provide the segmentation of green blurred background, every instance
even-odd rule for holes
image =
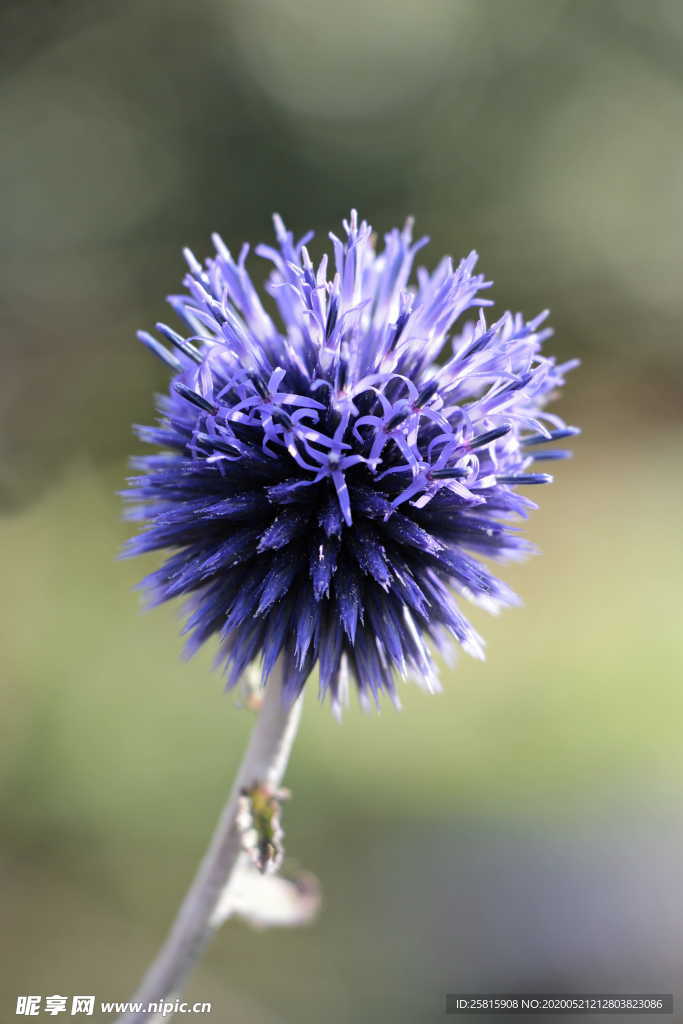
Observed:
[[[94,993],[100,999],[126,999],[156,947],[207,841],[251,722],[210,669],[211,652],[183,665],[174,608],[143,615],[132,587],[144,567],[115,560],[126,533],[117,496],[134,442],[129,424],[148,421],[164,370],[133,341],[135,328],[154,324],[181,275],[180,246],[205,254],[212,229],[234,246],[268,237],[273,209],[298,233],[314,226],[321,240],[354,205],[382,232],[411,213],[433,241],[424,259],[477,248],[499,305],[529,314],[551,305],[559,357],[582,356],[558,411],[585,430],[529,526],[544,555],[504,573],[526,603],[496,620],[472,616],[489,641],[486,663],[462,659],[434,699],[405,687],[404,711],[365,715],[353,706],[340,727],[311,691],[287,781],[294,793],[284,819],[289,852],[324,882],[324,910],[316,925],[260,934],[229,922],[191,983],[190,997],[214,1001],[213,1020],[253,1024],[439,1021],[446,991],[675,991],[683,1012],[683,809],[681,586],[682,437],[683,5],[676,0],[154,0],[6,0],[0,13],[1,257],[0,488],[3,586],[0,601],[0,677],[4,707],[0,767],[2,913],[0,1021],[13,1020],[17,994]]]

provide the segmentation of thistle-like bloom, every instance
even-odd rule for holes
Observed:
[[[281,657],[285,695],[294,699],[317,664],[321,691],[338,709],[353,677],[363,703],[385,691],[397,702],[394,676],[410,674],[429,690],[439,688],[430,648],[453,636],[468,653],[482,657],[482,641],[459,609],[456,595],[494,611],[517,599],[477,558],[516,559],[532,549],[511,524],[536,506],[516,488],[553,479],[530,468],[536,459],[560,459],[569,453],[539,447],[577,432],[544,409],[570,367],[542,354],[544,313],[529,322],[508,312],[489,326],[481,308],[492,303],[480,294],[491,284],[475,271],[475,252],[455,266],[445,258],[432,273],[420,268],[410,284],[415,255],[427,239],[413,243],[411,223],[388,234],[379,252],[370,226],[351,213],[343,241],[331,234],[334,271],[325,255],[315,267],[307,248],[311,235],[297,242],[276,216],[277,249],[260,245],[255,252],[273,264],[267,287],[278,315],[266,311],[246,269],[247,245],[236,261],[218,235],[213,238],[216,254],[203,265],[187,250],[186,294],[168,300],[187,328],[182,334],[162,323],[156,329],[170,347],[143,331],[138,336],[174,373],[169,393],[159,399],[159,425],[137,428],[142,440],[167,451],[133,460],[143,475],[132,478],[126,497],[140,504],[131,513],[149,524],[127,547],[131,555],[169,547],[176,551],[144,581],[156,602],[190,594],[188,653],[217,633],[230,687],[260,657],[264,683]]]

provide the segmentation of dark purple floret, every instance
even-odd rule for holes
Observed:
[[[332,235],[334,270],[328,271],[327,255],[314,267],[306,247],[310,235],[297,243],[276,216],[277,249],[260,245],[255,252],[274,264],[268,287],[277,309],[277,320],[265,310],[245,268],[247,245],[236,262],[220,238],[214,235],[215,256],[202,265],[187,251],[186,294],[169,300],[187,333],[156,324],[170,348],[144,331],[138,336],[173,372],[169,393],[160,398],[158,426],[137,428],[141,439],[166,451],[138,458],[126,497],[137,504],[131,517],[148,521],[145,530],[127,544],[128,555],[173,548],[165,564],[143,581],[156,602],[190,594],[186,629],[190,654],[216,633],[229,687],[260,657],[264,683],[281,657],[285,694],[293,699],[317,665],[322,696],[329,692],[335,709],[343,703],[351,677],[363,701],[384,691],[397,701],[393,676],[410,674],[430,691],[439,688],[429,647],[451,636],[472,655],[482,657],[482,641],[459,610],[454,593],[494,611],[517,599],[477,558],[516,559],[533,549],[509,521],[524,517],[535,504],[515,491],[516,486],[550,482],[550,475],[532,470],[534,461],[560,459],[571,453],[541,447],[578,432],[544,409],[570,367],[542,354],[545,313],[530,322],[508,312],[489,326],[481,308],[491,303],[480,295],[491,284],[475,271],[475,252],[455,266],[445,258],[431,274],[421,267],[410,285],[414,256],[426,241],[412,242],[412,224],[389,233],[380,252],[370,227],[352,212],[343,241]]]

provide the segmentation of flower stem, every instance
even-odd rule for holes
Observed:
[[[303,699],[302,695],[293,703],[286,702],[283,697],[279,673],[274,672],[265,690],[262,706],[241,765],[209,846],[163,946],[145,975],[132,1001],[144,1005],[177,998],[188,976],[205,950],[225,915],[218,915],[219,904],[242,858],[241,839],[235,822],[241,790],[256,784],[274,789],[278,787],[283,777],[299,722]],[[126,1013],[118,1019],[117,1024],[140,1024],[154,1019],[156,1013],[145,1010]]]

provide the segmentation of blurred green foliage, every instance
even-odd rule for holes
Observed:
[[[681,640],[681,217],[683,8],[673,0],[405,0],[365,5],[357,0],[217,0],[123,3],[29,0],[0,11],[2,160],[0,482],[3,589],[0,598],[0,677],[4,707],[0,767],[4,928],[0,1020],[13,1018],[13,999],[21,992],[97,992],[100,998],[125,999],[173,912],[218,811],[251,723],[211,670],[211,651],[189,664],[180,661],[176,608],[141,615],[132,587],[143,569],[115,559],[126,532],[114,491],[122,485],[132,421],[147,422],[164,372],[132,341],[136,327],[154,323],[181,274],[180,245],[204,252],[215,228],[233,245],[264,238],[274,209],[297,231],[333,228],[353,204],[382,231],[411,213],[434,241],[424,258],[478,249],[499,303],[531,314],[551,304],[558,355],[584,358],[568,386],[561,413],[587,429],[529,527],[546,554],[504,573],[527,603],[492,622],[475,615],[490,650],[486,664],[462,660],[435,699],[405,687],[401,715],[387,706],[377,718],[351,707],[341,728],[311,692],[288,781],[295,798],[284,808],[288,851],[321,876],[327,901],[321,921],[308,930],[260,935],[229,924],[192,986],[198,998],[215,1000],[215,1019],[255,1023],[441,1020],[443,991],[493,985],[675,987],[681,943]]]

